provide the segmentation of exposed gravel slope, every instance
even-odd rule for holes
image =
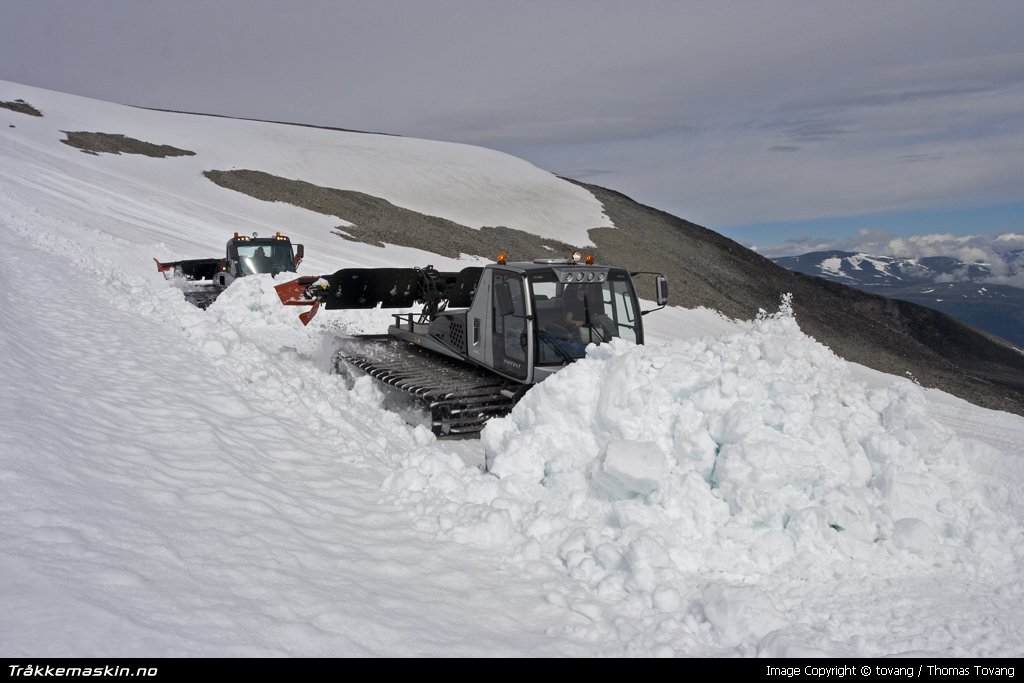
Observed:
[[[196,152],[181,149],[168,145],[160,145],[139,140],[119,134],[79,131],[73,132],[63,131],[68,137],[60,142],[92,154],[106,153],[115,154],[127,153],[159,158],[181,156],[194,156]]]
[[[477,255],[493,259],[502,250],[512,259],[529,259],[547,253],[566,254],[571,248],[566,244],[543,238],[527,232],[503,227],[487,227],[477,230],[440,217],[427,215],[397,206],[383,199],[362,192],[321,187],[307,182],[282,178],[264,172],[249,170],[208,171],[203,174],[216,184],[267,201],[280,201],[341,218],[353,225],[338,228],[339,237],[377,246],[391,244],[412,247],[454,258],[464,255]]]

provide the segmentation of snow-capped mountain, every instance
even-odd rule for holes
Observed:
[[[860,287],[899,287],[918,284],[932,284],[944,282],[959,281],[984,283],[996,275],[990,263],[982,262],[965,262],[957,258],[945,256],[932,256],[916,258],[905,258],[832,250],[802,254],[798,256],[778,257],[771,259],[777,264],[791,270],[830,279],[834,281]],[[1005,262],[1010,268],[1009,274],[1000,270],[1001,275],[1015,275],[1024,261],[1021,257],[1022,250],[1014,250],[1003,255]]]
[[[811,252],[797,256],[772,258],[773,262],[793,271],[819,277],[885,296],[912,302],[938,310],[976,328],[996,335],[1024,349],[1024,289],[1004,283],[1021,274],[1024,263],[1021,249],[1000,254],[1001,262],[998,269],[985,262],[966,262],[953,257],[935,256],[915,258],[905,258],[840,251]]]

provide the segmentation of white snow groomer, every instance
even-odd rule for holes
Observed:
[[[528,262],[507,262],[503,254],[491,265],[467,267],[458,272],[440,272],[433,268],[345,268],[330,275],[302,277],[275,287],[283,304],[313,306],[299,317],[307,324],[319,309],[409,308],[422,303],[419,313],[397,313],[386,334],[356,336],[343,340],[335,366],[351,366],[418,399],[430,412],[433,432],[439,436],[471,435],[479,432],[490,417],[507,414],[529,388],[585,354],[586,345],[623,338],[638,344],[644,343],[643,314],[631,279],[637,274],[618,267],[599,265],[575,252],[569,259],[545,259]],[[659,309],[668,303],[667,280],[662,274],[656,274],[656,298]]]

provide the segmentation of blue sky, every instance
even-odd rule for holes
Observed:
[[[884,230],[897,235],[940,232],[981,235],[1024,229],[1024,3],[998,0],[807,1],[587,0],[294,0],[177,0],[171,4],[125,0],[5,0],[0,33],[0,79],[133,105],[371,130],[481,145],[509,152],[554,172],[614,189],[762,250],[817,240],[849,241],[861,230]]]

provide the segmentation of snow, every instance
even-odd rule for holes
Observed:
[[[851,277],[842,271],[843,259],[836,257],[829,257],[821,262],[820,266],[822,272],[837,277]]]
[[[347,386],[329,367],[339,335],[382,330],[388,311],[321,312],[307,328],[277,301],[269,274],[237,280],[206,312],[192,307],[156,270],[151,260],[215,255],[233,229],[285,232],[308,246],[301,274],[319,274],[350,265],[466,265],[412,249],[360,245],[329,235],[337,220],[219,189],[199,174],[208,167],[250,167],[330,185],[361,177],[363,191],[414,205],[429,195],[438,216],[538,230],[535,216],[548,215],[544,230],[589,225],[602,212],[555,178],[504,155],[459,145],[143,111],[0,82],[0,101],[22,98],[45,111],[41,120],[0,109],[0,320],[0,657],[321,657],[447,656],[606,657],[1018,657],[1024,654],[1023,418],[979,408],[941,392],[845,362],[801,331],[787,299],[752,322],[730,321],[713,311],[668,308],[646,316],[648,344],[606,343],[530,391],[510,416],[491,422],[478,440],[444,441],[383,407],[384,395],[367,377]],[[85,154],[60,143],[60,130],[101,130],[195,150],[198,156],[167,159]],[[526,208],[520,189],[529,181],[539,190]]]
[[[866,262],[875,270],[882,274],[898,279],[903,279],[890,270],[897,265],[892,259],[877,258],[867,254],[860,253],[846,259],[858,270],[863,270],[862,264]]]

